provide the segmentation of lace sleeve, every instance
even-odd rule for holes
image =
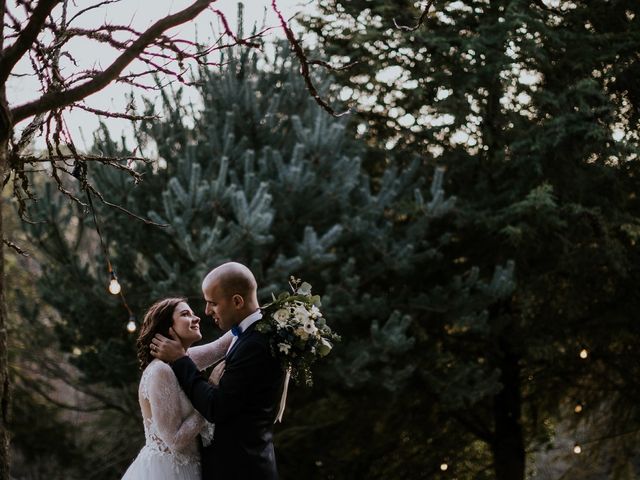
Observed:
[[[217,340],[204,345],[189,348],[187,352],[190,357],[196,365],[199,370],[203,370],[214,364],[215,362],[224,357],[233,337],[231,332],[227,332]]]
[[[160,437],[171,450],[180,452],[185,450],[202,429],[205,423],[204,418],[195,410],[183,420],[181,416],[179,405],[179,397],[180,387],[170,367],[163,363],[158,363],[148,380],[147,391],[151,409],[151,414]]]

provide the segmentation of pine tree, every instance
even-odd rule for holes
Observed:
[[[330,117],[309,98],[295,66],[286,61],[286,53],[279,45],[272,59],[260,68],[257,55],[235,54],[219,70],[198,72],[203,106],[185,105],[179,91],[164,90],[161,120],[148,120],[139,126],[136,137],[142,149],[153,145],[158,151],[158,165],[139,165],[145,179],[142,187],[100,165],[90,166],[90,175],[103,192],[110,192],[117,203],[169,226],[163,229],[122,220],[115,211],[96,206],[101,233],[129,305],[139,316],[154,299],[173,294],[187,295],[196,311],[203,311],[199,283],[208,270],[223,261],[238,260],[248,265],[257,276],[261,300],[282,289],[291,273],[310,282],[323,297],[325,315],[344,338],[325,367],[318,370],[314,390],[293,389],[290,416],[277,436],[283,478],[292,478],[302,471],[311,478],[403,475],[416,465],[395,460],[402,451],[392,433],[400,420],[413,435],[421,433],[400,414],[407,405],[402,393],[419,364],[403,358],[417,343],[409,332],[413,322],[408,306],[416,294],[416,286],[433,285],[439,273],[427,271],[430,262],[439,259],[439,249],[450,240],[445,233],[435,243],[425,240],[432,224],[453,210],[456,200],[444,194],[442,169],[430,179],[422,177],[417,157],[408,169],[387,168],[382,178],[372,181],[362,168],[363,143],[352,138],[343,121]],[[69,209],[46,190],[33,216],[48,221],[29,226],[30,235],[39,240],[47,265],[38,286],[44,300],[56,308],[64,320],[56,327],[63,349],[76,353],[73,360],[83,374],[83,383],[107,385],[114,394],[127,392],[127,404],[134,403],[137,379],[132,337],[123,329],[128,317],[119,300],[106,294],[106,261],[89,214]],[[96,137],[96,153],[113,154],[128,149],[103,129]],[[426,472],[438,469],[440,455],[425,452],[420,442],[420,462]],[[414,401],[414,410],[438,427],[429,410],[420,410]],[[361,449],[362,436],[372,437],[371,449]],[[317,78],[324,93],[332,80]],[[149,101],[144,110],[151,117],[157,112]],[[375,395],[377,399],[364,409],[362,403]],[[124,457],[115,464],[121,469],[130,458]],[[357,415],[357,429],[350,416]]]
[[[416,335],[418,349],[434,346],[420,338],[437,338],[438,349],[423,357],[424,386],[437,397],[437,406],[483,443],[492,458],[487,465],[477,464],[472,478],[479,478],[484,467],[493,466],[497,479],[525,478],[526,452],[554,446],[552,427],[575,416],[574,406],[582,401],[594,414],[622,401],[627,427],[638,424],[633,374],[621,368],[622,361],[637,366],[637,358],[628,347],[638,341],[633,312],[637,307],[638,254],[636,245],[638,228],[638,94],[639,8],[637,2],[622,0],[599,2],[462,1],[438,3],[422,25],[411,31],[393,25],[414,26],[420,13],[411,1],[321,1],[320,13],[306,24],[319,37],[326,53],[339,62],[360,61],[350,69],[336,72],[343,93],[361,105],[357,123],[377,152],[393,147],[398,166],[417,152],[429,152],[428,169],[435,161],[447,167],[447,190],[459,198],[451,241],[440,251],[447,259],[441,271],[443,288],[416,293],[415,306],[427,314],[413,326],[426,332]],[[503,288],[490,279],[496,265],[514,271],[515,286],[506,275]],[[620,431],[614,414],[592,437],[601,438]],[[382,162],[376,161],[368,169],[375,177]],[[604,442],[593,441],[590,448],[604,448]],[[388,159],[388,153],[377,153],[377,158]],[[587,358],[578,355],[584,348]]]

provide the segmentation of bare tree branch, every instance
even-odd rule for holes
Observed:
[[[96,196],[106,205],[115,209],[119,210],[124,213],[141,221],[148,225],[151,225],[164,228],[170,226],[167,224],[160,224],[139,216],[119,205],[110,202],[106,200],[103,195],[87,182],[86,186],[87,190]]]
[[[24,250],[14,243],[6,238],[2,238],[3,243],[20,255],[25,257],[29,257],[29,254]]]
[[[405,26],[399,25],[394,18],[394,23],[395,27],[404,31],[412,32],[418,30],[424,22],[428,15],[430,9],[434,2],[434,0],[429,0],[426,4],[421,15],[418,20],[416,25],[412,27]]]
[[[216,0],[197,0],[190,6],[177,13],[168,16],[159,20],[137,38],[108,68],[88,82],[73,88],[60,92],[47,92],[38,99],[12,109],[12,115],[15,123],[37,114],[67,106],[85,98],[90,95],[99,91],[118,78],[119,74],[134,60],[140,56],[148,46],[154,43],[163,33],[169,29],[189,21],[193,19]]]
[[[71,24],[74,20],[78,18],[82,15],[89,11],[109,5],[109,4],[118,3],[121,1],[119,0],[106,0],[93,5],[81,10],[69,19],[68,24]]]
[[[0,62],[0,84],[4,84],[15,65],[31,47],[40,33],[47,17],[61,0],[41,0],[38,4],[31,15],[28,23],[14,43],[2,51]]]
[[[79,104],[74,104],[73,107],[89,112],[101,117],[118,118],[134,121],[148,120],[157,119],[159,115],[138,115],[126,113],[111,112],[99,109],[92,108],[85,105]]]
[[[338,113],[320,96],[310,76],[310,72],[309,67],[310,63],[305,53],[278,7],[277,0],[272,0],[272,7],[279,19],[281,25],[300,63],[301,74],[304,78],[307,89],[316,102],[326,111],[336,118],[350,113],[349,110]],[[331,68],[326,62],[323,66]]]

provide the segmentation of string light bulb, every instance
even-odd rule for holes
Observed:
[[[583,348],[580,352],[579,355],[580,358],[582,359],[586,359],[588,356],[588,352],[587,350]]]
[[[442,463],[440,466],[440,470],[444,472],[445,471],[448,469],[448,464],[446,463]]]
[[[134,315],[131,309],[127,303],[121,287],[118,281],[109,258],[109,253],[100,230],[100,227],[95,209],[93,203],[90,191],[85,184],[84,189],[87,196],[88,204],[92,214],[96,230],[106,261],[110,277],[110,281],[108,287],[108,291],[113,295],[119,295],[123,305],[129,313],[129,321],[127,325],[127,330],[132,333],[137,329]],[[73,175],[80,179],[83,178],[86,173],[86,165],[84,172],[82,169],[83,162],[76,162],[76,167],[74,170]]]
[[[573,452],[576,454],[580,454],[582,451],[581,446],[576,444],[573,449]]]
[[[121,291],[121,286],[118,281],[114,271],[112,270],[110,271],[111,279],[108,288],[109,292],[114,295],[118,295]]]
[[[582,404],[579,403],[575,405],[574,411],[577,415],[578,414],[582,412],[583,408]]]

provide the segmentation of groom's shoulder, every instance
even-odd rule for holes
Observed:
[[[254,328],[250,331],[246,333],[246,338],[244,339],[243,346],[248,349],[257,349],[261,350],[268,351],[269,347],[269,340],[267,336],[263,333],[259,331]]]

